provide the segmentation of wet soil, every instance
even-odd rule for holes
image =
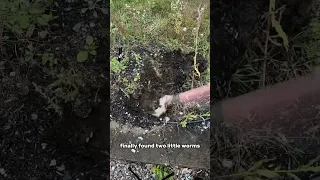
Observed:
[[[180,51],[171,51],[160,46],[149,46],[147,47],[141,47],[133,49],[129,52],[132,53],[139,54],[141,58],[138,60],[134,57],[129,55],[129,64],[126,69],[122,74],[122,76],[128,79],[134,79],[137,73],[140,73],[140,80],[137,85],[137,89],[134,94],[130,94],[128,98],[121,90],[126,87],[118,83],[117,79],[111,80],[111,115],[113,119],[122,123],[129,123],[133,125],[145,128],[150,128],[154,125],[163,123],[162,118],[166,116],[180,122],[183,115],[176,116],[177,111],[171,109],[161,118],[157,118],[151,115],[154,110],[159,107],[159,99],[165,95],[173,95],[190,89],[190,85],[188,83],[193,70],[193,59],[194,53],[190,53],[186,54]],[[206,60],[198,55],[199,71],[204,72],[208,65]]]
[[[98,18],[93,17],[91,11],[81,15],[80,10],[88,6],[86,1],[57,1],[50,9],[59,17],[47,29],[48,35],[43,39],[37,37],[38,28],[28,41],[21,41],[17,43],[13,41],[2,42],[0,60],[1,64],[0,75],[1,82],[0,87],[0,160],[0,166],[5,172],[6,178],[18,180],[27,179],[98,179],[108,179],[109,175],[108,157],[103,151],[108,149],[109,136],[108,129],[109,125],[108,100],[108,76],[107,65],[108,51],[108,16],[98,11]],[[78,75],[79,92],[74,101],[66,104],[60,103],[63,114],[62,117],[48,107],[48,101],[36,91],[32,83],[45,87],[57,80],[46,69],[36,64],[22,62],[25,56],[25,47],[30,44],[34,45],[35,53],[53,52],[58,60],[57,70],[70,69]],[[99,46],[96,58],[91,57],[83,64],[76,62],[76,54],[83,49],[83,43],[88,35],[92,35]],[[83,23],[76,33],[72,28],[78,23]],[[95,7],[107,7],[106,3],[100,2]],[[40,58],[35,55],[32,60],[41,62]],[[0,179],[4,178],[2,173]]]

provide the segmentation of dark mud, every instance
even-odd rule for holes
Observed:
[[[104,78],[109,76],[107,70],[107,60],[109,56],[108,43],[108,16],[98,11],[98,18],[94,18],[91,14],[81,14],[80,10],[88,6],[86,1],[69,2],[65,1],[55,1],[59,6],[53,5],[50,9],[58,17],[47,29],[48,33],[45,39],[38,39],[36,30],[29,41],[21,41],[15,46],[14,42],[1,43],[0,96],[0,134],[1,138],[0,145],[0,167],[4,169],[8,179],[87,179],[108,179],[109,169],[107,156],[103,151],[108,149],[109,135],[108,131],[109,123],[108,89],[108,79]],[[29,44],[33,45],[36,53],[53,52],[58,60],[58,71],[69,68],[78,74],[79,92],[74,101],[68,104],[60,103],[63,116],[59,115],[48,107],[48,101],[36,91],[32,83],[45,87],[55,80],[45,69],[36,64],[22,62],[25,52],[25,48]],[[76,58],[77,53],[82,50],[84,41],[87,35],[92,35],[99,46],[96,58],[91,57],[83,64],[77,63]],[[83,23],[78,32],[71,30],[77,23]],[[105,3],[98,2],[96,7],[107,7]],[[41,62],[40,58],[35,55],[33,60]],[[49,166],[55,160],[56,165]]]
[[[121,91],[121,85],[117,86],[117,81],[110,81],[113,85],[111,89],[111,115],[113,119],[122,123],[128,123],[145,128],[149,128],[156,124],[162,123],[162,118],[157,118],[151,115],[153,110],[155,110],[159,105],[159,99],[165,95],[172,95],[187,90],[191,87],[188,83],[193,70],[193,53],[185,54],[180,51],[175,51],[171,52],[161,47],[153,47],[151,46],[146,48],[138,48],[131,51],[130,53],[139,54],[141,58],[140,61],[129,55],[129,64],[123,75],[129,79],[133,79],[134,78],[129,76],[135,76],[137,69],[139,72],[141,78],[136,92],[128,97]],[[200,56],[198,57],[199,67],[199,71],[202,72],[206,69],[208,65],[206,60]],[[180,117],[175,116],[174,111],[169,109],[165,116],[172,118],[175,121],[181,121]]]

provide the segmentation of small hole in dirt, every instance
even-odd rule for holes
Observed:
[[[147,122],[156,122],[160,119],[150,115],[154,110],[159,107],[159,99],[165,95],[172,95],[191,89],[190,78],[194,69],[193,68],[193,61],[194,53],[185,54],[178,50],[176,51],[168,51],[160,50],[159,52],[155,53],[142,48],[134,51],[135,54],[139,54],[141,57],[142,66],[140,70],[140,77],[139,84],[135,93],[136,94],[130,94],[127,98],[123,93],[117,92],[119,98],[124,99],[122,106],[120,104],[116,105],[121,100],[112,98],[111,103],[114,105],[111,110],[112,116],[120,117],[116,119],[123,119],[123,121],[130,122],[139,126],[143,126]],[[129,58],[129,64],[126,70],[127,71],[125,76],[128,80],[133,75],[139,64],[136,60]],[[201,73],[208,67],[208,61],[199,55],[197,58],[198,68]],[[126,112],[121,114],[116,112],[116,110],[121,108],[125,108]],[[167,112],[166,116],[171,116]],[[129,117],[126,113],[131,115]]]

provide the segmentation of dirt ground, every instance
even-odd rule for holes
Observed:
[[[0,67],[0,118],[1,136],[0,147],[1,151],[0,156],[1,179],[40,179],[109,179],[109,166],[107,166],[107,156],[102,151],[108,147],[102,137],[109,137],[102,129],[106,129],[109,113],[102,109],[108,109],[108,96],[103,95],[109,91],[101,85],[108,86],[107,60],[108,56],[108,29],[107,24],[108,16],[97,10],[97,18],[91,15],[93,11],[82,14],[80,10],[89,6],[86,1],[71,1],[57,0],[50,8],[54,16],[58,17],[46,29],[35,29],[30,38],[15,40],[14,35],[6,31],[2,32],[2,37],[9,36],[9,40],[2,40],[1,44]],[[58,115],[52,108],[48,108],[50,102],[35,89],[33,83],[40,87],[46,87],[57,80],[56,73],[50,74],[50,68],[44,68],[41,64],[41,58],[36,54],[47,53],[52,53],[59,60],[52,72],[63,72],[75,78],[72,82],[77,85],[78,91],[73,102],[62,105],[60,110],[64,112],[63,116]],[[98,46],[96,57],[90,57],[85,63],[78,63],[76,59],[77,54],[83,47],[83,42],[88,35],[94,37]],[[26,54],[27,48],[31,43],[34,55],[32,59],[35,63],[23,63],[27,58]],[[96,8],[107,8],[107,3],[97,1]],[[48,32],[44,38],[39,38],[38,33],[44,31]],[[96,103],[100,97],[102,103]]]
[[[111,118],[124,124],[129,123],[133,125],[145,128],[150,128],[163,122],[163,117],[158,118],[151,115],[155,109],[159,106],[159,99],[163,96],[176,94],[188,90],[189,86],[186,87],[188,81],[187,78],[193,69],[193,59],[194,53],[185,54],[180,51],[172,51],[167,50],[163,47],[156,47],[149,46],[135,50],[136,49],[131,50],[132,53],[140,54],[141,58],[141,64],[132,57],[129,58],[129,65],[123,73],[123,76],[132,80],[136,70],[141,73],[141,78],[138,86],[136,92],[128,97],[123,92],[121,86],[117,79],[111,79],[111,112]],[[176,107],[176,109],[172,108],[164,115],[173,119],[173,121],[181,121],[186,114],[192,110],[179,108]],[[206,60],[205,60],[199,56],[199,71],[202,73],[207,67]],[[201,108],[197,111],[204,111],[207,109]],[[182,115],[178,113],[184,111]]]

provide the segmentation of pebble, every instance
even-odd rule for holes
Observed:
[[[50,166],[56,166],[56,160],[54,159],[52,159],[49,165]]]
[[[47,143],[41,143],[42,149],[45,149],[47,145]]]
[[[110,163],[111,174],[110,175],[110,179],[125,180],[136,180],[137,178],[130,172],[128,168],[129,166],[130,165],[134,173],[136,173],[140,178],[144,180],[148,180],[153,179],[152,177],[151,170],[154,166],[154,164],[133,163],[130,163],[125,161],[115,160],[111,160]],[[179,180],[191,180],[195,177],[192,176],[197,173],[197,171],[192,169],[187,168],[183,168],[175,167],[172,169],[176,176],[172,179]]]
[[[0,168],[0,174],[4,176],[5,178],[7,176],[6,172],[4,168]]]
[[[232,168],[233,166],[233,162],[229,160],[225,159],[222,161],[222,166],[228,168]]]
[[[32,120],[36,120],[38,117],[38,115],[34,113],[32,114],[31,115]]]
[[[73,28],[72,28],[75,32],[79,32],[80,29],[83,23],[82,22],[78,22],[80,23],[75,24]]]
[[[16,72],[12,71],[14,72],[10,72],[10,76],[14,77],[15,75],[16,77]]]
[[[91,22],[90,23],[90,27],[95,27],[95,23]]]

